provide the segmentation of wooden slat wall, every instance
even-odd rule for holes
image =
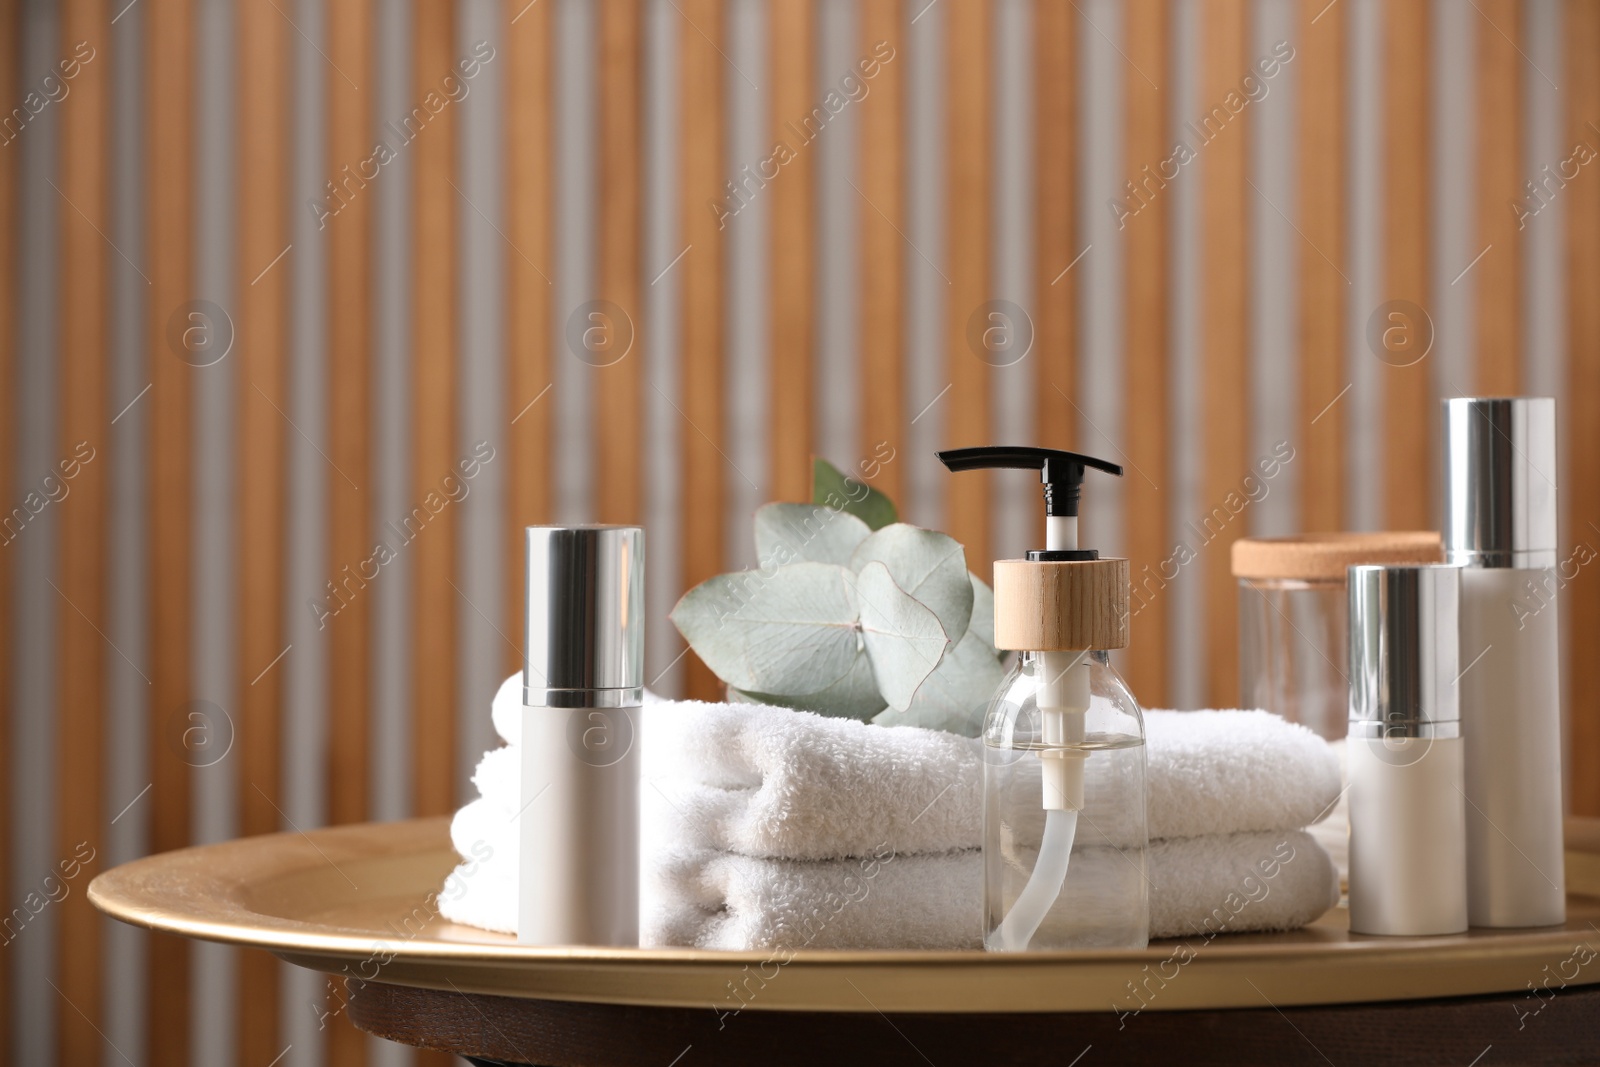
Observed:
[[[181,848],[190,842],[192,781],[180,747],[173,744],[173,721],[192,697],[191,626],[192,456],[190,368],[169,343],[169,322],[192,297],[193,120],[194,12],[192,0],[149,0],[142,12],[145,22],[145,204],[147,232],[151,234],[144,273],[148,276],[146,355],[152,386],[147,401],[150,430],[148,489],[150,735],[148,749],[153,786],[148,803],[137,810],[149,820],[152,852]],[[177,1065],[188,1061],[190,1015],[187,998],[162,992],[188,989],[190,945],[174,936],[154,935],[149,940],[147,986],[151,991],[148,1036],[150,1062]]]
[[[611,324],[612,344],[620,344],[623,329],[631,339],[632,351],[597,369],[594,395],[596,449],[601,477],[596,485],[599,522],[636,524],[643,517],[642,474],[644,463],[642,391],[644,359],[637,335],[643,321],[641,312],[640,9],[638,0],[604,0],[600,6],[601,35],[600,76],[600,180],[601,188],[599,280],[601,298],[622,309],[627,320]]]
[[[1590,556],[1600,549],[1600,242],[1600,182],[1578,180],[1565,189],[1569,319],[1567,392],[1565,396],[1566,469],[1564,482],[1570,489],[1566,514],[1567,546],[1588,545]],[[1583,572],[1567,587],[1571,726],[1569,742],[1570,796],[1574,812],[1600,815],[1600,708],[1593,696],[1597,680],[1586,652],[1588,636],[1600,632],[1600,585]],[[1567,95],[1566,146],[1587,145],[1591,153],[1600,151],[1600,52],[1600,4],[1590,0],[1569,0],[1566,6],[1566,68],[1561,80]]]
[[[58,184],[64,204],[58,213],[60,254],[60,407],[57,455],[83,460],[58,518],[58,586],[65,608],[57,613],[57,777],[73,785],[60,793],[53,853],[58,856],[82,856],[83,845],[100,852],[104,838],[104,746],[76,741],[103,738],[106,689],[107,569],[108,480],[103,459],[111,415],[106,409],[107,376],[108,248],[100,233],[109,229],[109,64],[89,62],[80,69],[73,88],[76,107],[62,110]],[[67,896],[58,917],[57,985],[65,1006],[57,1005],[57,1055],[66,1063],[90,1063],[101,1053],[102,1043],[94,1028],[104,1023],[102,927],[83,893]],[[103,2],[63,6],[60,38],[66,42],[107,41],[110,13]],[[99,873],[102,862],[90,863],[85,874]]]
[[[1167,505],[1168,464],[1167,417],[1169,269],[1167,247],[1169,197],[1160,192],[1158,162],[1169,155],[1167,96],[1143,71],[1168,71],[1168,6],[1165,0],[1133,0],[1124,6],[1126,64],[1124,70],[1126,172],[1151,200],[1123,230],[1125,254],[1125,448],[1129,469],[1125,475],[1126,545],[1139,608],[1134,627],[1135,650],[1127,659],[1129,685],[1150,706],[1167,707],[1168,597],[1163,594],[1162,562],[1171,550]]]
[[[325,5],[327,167],[344,203],[319,250],[291,247],[295,22],[302,10],[278,0],[237,0],[236,15],[235,430],[238,810],[243,834],[282,828],[285,707],[282,663],[291,603],[285,591],[291,282],[305,255],[327,256],[327,561],[336,586],[370,550],[379,456],[372,450],[374,199],[352,167],[371,152],[377,107],[374,0],[340,0]],[[599,10],[597,296],[622,308],[635,339],[621,361],[594,369],[595,514],[604,521],[638,522],[644,511],[644,457],[662,433],[681,445],[680,582],[685,588],[729,566],[726,304],[728,263],[715,211],[737,162],[723,151],[734,70],[724,35],[726,0],[673,0],[679,81],[677,247],[646,265],[644,0],[603,0]],[[993,20],[990,0],[860,0],[852,61],[892,46],[856,107],[862,456],[886,441],[898,453],[872,479],[907,504],[908,369],[918,359],[940,366],[942,445],[969,445],[1007,436],[993,421],[993,372],[968,341],[968,321],[992,294]],[[55,848],[62,855],[106,837],[105,751],[64,739],[105,736],[110,468],[103,465],[110,411],[112,232],[110,0],[62,6],[60,40],[97,46],[58,112],[59,421],[51,449],[96,448],[58,511]],[[195,0],[140,0],[144,78],[144,365],[148,373],[149,794],[126,817],[148,822],[152,849],[181,848],[191,840],[191,773],[172,729],[192,695],[193,369],[173,350],[172,320],[194,294]],[[1444,382],[1433,357],[1411,367],[1382,366],[1385,526],[1427,526],[1435,488],[1415,475],[1437,461],[1437,391],[1515,392],[1530,380],[1522,295],[1531,253],[1510,207],[1537,163],[1526,152],[1529,19],[1545,11],[1519,0],[1478,0],[1475,11],[1477,159],[1472,316],[1473,380]],[[506,344],[505,632],[521,636],[523,524],[556,520],[553,377],[566,352],[554,309],[552,1],[506,0],[495,60],[504,89]],[[1341,394],[1349,381],[1350,144],[1348,6],[1299,0],[1297,172],[1300,522],[1307,528],[1339,528],[1351,478]],[[1080,13],[1069,3],[1034,2],[1034,348],[1028,358],[1040,444],[1082,446],[1074,409],[1082,361],[1109,357],[1077,349],[1083,241],[1077,170],[1093,128],[1078,112]],[[1200,149],[1200,334],[1204,471],[1196,502],[1204,517],[1236,490],[1250,463],[1248,331],[1249,108]],[[407,151],[412,169],[409,507],[423,502],[458,459],[457,218],[470,209],[452,186],[461,147],[452,104],[429,114]],[[1127,222],[1121,365],[1127,547],[1138,577],[1169,555],[1176,473],[1166,384],[1172,347],[1169,195],[1157,195]],[[809,145],[764,188],[770,223],[769,352],[769,387],[767,497],[803,498],[816,439],[818,159]],[[1429,4],[1384,4],[1382,297],[1430,308],[1460,264],[1433,264]],[[1132,180],[1171,151],[1174,51],[1197,49],[1200,121],[1254,63],[1247,0],[1208,0],[1198,42],[1174,37],[1169,0],[1132,0],[1122,8],[1123,165]],[[409,544],[414,811],[444,813],[457,801],[456,740],[457,704],[457,541],[447,507]],[[1565,546],[1600,545],[1600,186],[1585,172],[1558,191],[1566,218]],[[907,351],[908,205],[916,175],[907,156],[909,31],[918,12],[943,22],[944,344],[936,352]],[[366,598],[350,591],[329,626],[328,820],[369,817],[372,617]],[[74,893],[57,914],[54,1034],[61,1064],[99,1062],[114,1000],[99,921]],[[815,0],[774,0],[768,13],[767,143],[819,105],[824,26]],[[1600,584],[1583,568],[1565,590],[1573,639],[1570,791],[1576,812],[1600,814],[1600,710],[1581,639],[1600,628]],[[17,149],[0,144],[0,499],[9,510],[39,474],[14,465]],[[187,944],[152,936],[145,976],[149,1062],[187,1065],[192,1031]],[[1566,0],[1565,144],[1600,144],[1600,0]],[[1202,551],[1207,702],[1234,701],[1236,658],[1228,545],[1247,525],[1235,518]],[[263,954],[240,954],[237,1062],[265,1067],[284,1051],[278,962]],[[664,346],[641,309],[653,275],[682,251],[670,273],[680,294],[677,384],[664,426],[646,419],[647,370]],[[416,0],[412,12],[411,104],[420,104],[467,51],[451,0]],[[1128,673],[1147,705],[1166,702],[1178,640],[1163,594],[1141,607]],[[981,572],[993,532],[987,478],[945,480],[945,523]],[[0,748],[11,754],[12,553],[0,549]],[[15,0],[0,0],[0,86],[15,88],[23,17]],[[315,1040],[331,1067],[365,1063],[368,1045],[339,1018]],[[0,789],[0,889],[13,903],[26,889],[9,867],[15,807]],[[0,1063],[14,1045],[13,978],[0,967]],[[715,697],[721,685],[691,661],[688,693]]]
[[[342,0],[328,8],[327,49],[330,64],[344,75],[327,79],[328,157],[341,207],[327,227],[328,325],[328,453],[333,472],[329,479],[329,566],[339,610],[327,623],[329,647],[329,706],[340,710],[330,725],[328,802],[330,823],[360,822],[365,818],[369,793],[368,740],[370,613],[358,562],[367,557],[373,545],[367,489],[372,481],[368,467],[370,415],[370,332],[372,205],[357,163],[371,153],[372,11],[368,0]]]
[[[519,643],[523,626],[525,557],[522,528],[552,521],[553,470],[548,458],[551,449],[554,405],[545,391],[553,385],[550,347],[552,135],[551,108],[550,3],[507,0],[504,60],[507,188],[511,193],[506,200],[507,248],[503,255],[509,296],[507,325],[509,474],[505,618],[512,623],[511,637]],[[515,672],[523,667],[516,652],[508,647],[506,669]],[[643,362],[643,348],[635,356]]]
[[[1308,531],[1343,530],[1345,453],[1342,395],[1349,383],[1345,366],[1348,289],[1345,249],[1346,35],[1343,13],[1327,9],[1326,0],[1302,0],[1299,11],[1302,30],[1295,45],[1300,85],[1300,128],[1320,131],[1320,136],[1299,139],[1299,224],[1305,238],[1300,249],[1300,381],[1301,443],[1295,461],[1301,473],[1301,529]]]
[[[770,455],[769,497],[780,500],[807,500],[810,495],[810,455],[812,451],[814,222],[812,169],[817,149],[800,142],[804,123],[817,99],[813,84],[816,14],[811,0],[772,0],[769,11],[770,137],[789,143],[798,156],[771,181],[770,244]]]
[[[287,377],[289,289],[294,251],[279,259],[292,242],[289,214],[292,29],[270,0],[242,0],[236,11],[239,204],[248,206],[238,218],[235,327],[237,438],[235,491],[239,553],[236,565],[237,617],[236,744],[241,765],[239,789],[240,833],[251,836],[280,829],[284,664],[277,659],[285,649],[285,533],[287,425],[279,410],[288,410]],[[279,1038],[280,962],[262,951],[240,954],[237,1044],[240,1062],[248,1067],[266,1067],[286,1043]]]
[[[682,585],[687,589],[719,572],[724,564],[723,510],[727,460],[724,445],[723,382],[724,311],[723,244],[717,221],[707,205],[721,199],[725,172],[723,86],[730,73],[722,53],[723,15],[720,0],[678,0],[684,23],[679,29],[680,127],[679,155],[682,240],[687,249],[678,265],[681,300],[680,388],[675,403],[683,420],[678,430],[683,468],[694,473],[682,481]],[[698,699],[717,699],[723,687],[692,653],[686,656],[687,694]]]
[[[452,184],[456,121],[450,107],[444,107],[428,121],[410,144],[413,162],[412,342],[413,436],[411,507],[421,507],[456,463],[455,404],[455,223],[459,198]],[[413,567],[412,616],[413,631],[414,811],[419,815],[448,813],[455,803],[455,623],[458,595],[452,585],[455,562],[455,519],[448,506],[432,517],[409,545]],[[442,79],[451,72],[457,53],[451,0],[416,0],[413,9],[413,95],[420,102],[428,92],[439,92]]]
[[[860,56],[874,56],[881,41],[894,49],[893,59],[881,64],[867,99],[863,102],[859,133],[859,173],[854,179],[866,204],[858,205],[861,294],[861,451],[864,456],[879,456],[877,445],[886,443],[894,458],[867,472],[875,486],[897,501],[904,501],[906,411],[903,300],[907,250],[900,231],[904,229],[905,177],[904,110],[905,16],[898,0],[862,0],[859,45]]]
[[[1427,4],[1403,0],[1385,5],[1385,189],[1383,290],[1385,301],[1406,301],[1424,310],[1429,307],[1429,110],[1430,45],[1428,39],[1429,12]],[[1434,520],[1431,502],[1440,495],[1427,477],[1419,487],[1418,472],[1430,471],[1438,418],[1433,406],[1430,360],[1421,359],[1408,365],[1386,364],[1382,379],[1385,396],[1385,527],[1392,529],[1424,529]],[[1411,324],[1411,329],[1421,331],[1421,322]]]
[[[16,152],[0,151],[0,498],[9,512],[20,479],[13,473],[15,434],[10,408],[16,395],[15,347],[16,243],[19,205],[16,196]],[[14,555],[8,544],[0,547],[0,675],[9,680],[0,686],[0,758],[9,759],[12,753],[13,691],[12,602]],[[18,63],[22,37],[18,0],[0,0],[0,85],[8,89],[19,84]],[[9,788],[0,788],[0,895],[0,899],[12,900],[12,808]],[[12,1021],[12,961],[0,959],[0,1059],[8,1062],[14,1043]]]
[[[1076,286],[1071,272],[1080,268],[1081,241],[1077,235],[1076,152],[1077,119],[1075,22],[1078,14],[1074,5],[1040,2],[1034,8],[1034,56],[1035,276],[1035,353],[1039,377],[1036,392],[1036,431],[1040,445],[1071,450],[1079,446],[1076,434],[1076,412],[1066,399],[1076,391]]]
[[[1474,268],[1477,294],[1477,381],[1460,383],[1460,388],[1484,395],[1508,395],[1518,392],[1521,339],[1521,270],[1519,222],[1509,205],[1522,199],[1523,161],[1522,81],[1524,74],[1521,0],[1478,0],[1477,127],[1478,239],[1473,255],[1488,249]]]
[[[949,283],[945,294],[946,372],[951,388],[943,400],[946,447],[965,447],[990,444],[990,367],[968,341],[968,323],[991,298],[989,205],[990,173],[990,24],[988,0],[948,0],[945,4],[945,185],[946,207],[944,271]],[[948,479],[944,530],[965,546],[966,558],[980,568],[992,557],[989,549],[990,475],[980,471]]]
[[[1248,108],[1225,125],[1203,149],[1202,191],[1201,316],[1205,389],[1204,400],[1205,468],[1200,505],[1203,519],[1221,507],[1248,470],[1248,424],[1242,413],[1249,410],[1250,385],[1247,360],[1247,320],[1246,197],[1252,195],[1244,179],[1249,118]],[[1211,707],[1232,707],[1237,699],[1237,634],[1230,617],[1236,594],[1230,563],[1230,543],[1245,532],[1236,521],[1211,526],[1211,539],[1201,551],[1206,603],[1226,615],[1207,630],[1207,695]],[[1217,107],[1236,86],[1248,63],[1246,9],[1243,0],[1218,0],[1206,7],[1201,55],[1201,108]]]

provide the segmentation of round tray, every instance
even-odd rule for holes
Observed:
[[[1427,938],[1370,938],[1350,934],[1342,907],[1299,932],[1156,941],[1143,951],[1008,954],[908,951],[719,952],[687,949],[543,948],[521,946],[512,938],[449,923],[435,915],[429,901],[457,860],[448,840],[448,818],[437,818],[262,836],[156,855],[118,867],[95,878],[88,890],[93,905],[120,920],[162,932],[268,950],[296,965],[388,984],[548,1000],[672,1007],[714,1007],[759,976],[760,995],[739,1004],[745,1010],[852,1012],[1101,1012],[1141,1007],[1148,1011],[1355,1003],[1515,992],[1548,982],[1573,986],[1600,982],[1600,971],[1579,948],[1600,938],[1600,820],[1578,820],[1568,825],[1568,920],[1565,926]],[[1159,991],[1135,1001],[1132,987]]]

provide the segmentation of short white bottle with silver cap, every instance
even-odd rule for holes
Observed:
[[[1461,644],[1461,716],[1467,736],[1466,773],[1470,918],[1473,926],[1520,927],[1555,925],[1565,921],[1558,603],[1555,400],[1547,397],[1455,398],[1444,401],[1445,507],[1443,542],[1447,562],[1462,565]]]
[[[1397,936],[1420,936],[1459,933],[1467,929],[1465,800],[1463,795],[1464,751],[1457,696],[1460,569],[1446,565],[1364,566],[1349,567],[1350,724],[1347,743],[1349,836],[1349,919],[1352,933]]]
[[[643,684],[644,530],[627,526],[533,527],[526,529],[527,582],[517,939],[527,944],[636,946],[639,934],[639,716]]]

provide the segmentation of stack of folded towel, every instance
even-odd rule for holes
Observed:
[[[976,948],[981,946],[983,742],[937,731],[880,726],[759,705],[650,701],[643,711],[643,825],[642,944],[726,949],[811,948]],[[1156,937],[1295,928],[1311,921],[1338,902],[1338,879],[1327,853],[1304,829],[1330,811],[1340,792],[1339,767],[1329,746],[1309,730],[1260,711],[1148,712],[1147,731],[1150,933]],[[443,913],[452,921],[505,932],[515,929],[520,757],[520,676],[512,676],[496,696],[492,718],[506,746],[486,753],[473,778],[481,796],[458,812],[450,830],[455,848],[471,859],[450,876],[456,884],[440,896]],[[1097,866],[1133,862],[1113,847],[1076,853],[1070,878],[1095,878]],[[1115,824],[1096,827],[1113,845],[1128,832]],[[1042,830],[1043,812],[1037,828],[1015,828],[1022,839]]]

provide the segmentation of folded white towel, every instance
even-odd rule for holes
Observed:
[[[950,948],[978,946],[983,744],[954,735],[906,727],[888,728],[765,706],[648,700],[639,733],[644,748],[642,932],[646,944],[752,949],[784,946]],[[1259,711],[1182,712],[1146,711],[1152,937],[1289,928],[1305,924],[1337,902],[1338,882],[1325,850],[1299,829],[1323,816],[1340,794],[1339,766],[1331,749],[1311,731]],[[457,812],[451,837],[467,861],[450,878],[440,909],[452,921],[508,932],[514,927],[517,868],[516,812],[520,809],[521,676],[512,676],[494,698],[493,724],[509,746],[486,753],[473,776],[482,798]],[[1112,847],[1075,854],[1072,880],[1081,886],[1128,863]],[[1113,815],[1094,827],[1115,846],[1131,839],[1137,823],[1120,824]],[[1039,827],[1016,827],[1022,845],[1038,838]],[[1089,797],[1104,785],[1090,775]]]
[[[900,854],[979,847],[982,822],[982,742],[938,731],[875,725],[760,705],[661,701],[641,711],[646,815],[655,804],[682,822],[680,840],[691,846],[768,858],[813,859],[871,855],[884,846]],[[1340,792],[1339,766],[1332,749],[1311,730],[1262,711],[1153,712],[1147,711],[1147,829],[1150,839],[1299,829],[1315,822],[1330,810]],[[515,756],[489,753],[473,778],[481,793],[510,813],[520,808],[519,766]],[[496,729],[513,746],[520,735],[520,676],[512,676],[493,704]],[[1103,823],[1097,828],[1113,842],[1128,842],[1134,827]],[[1090,765],[1089,797],[1101,788]]]
[[[1338,759],[1343,787],[1337,803],[1331,809],[1328,816],[1308,829],[1329,854],[1342,880],[1348,881],[1348,842],[1349,836],[1347,747],[1344,738],[1328,742]]]
[[[814,861],[768,859],[690,848],[664,848],[646,865],[641,904],[641,944],[746,950],[778,948],[893,948],[963,949],[981,946],[982,859],[978,850],[900,856],[887,849],[864,857]],[[1289,929],[1305,925],[1338,902],[1338,878],[1327,855],[1307,833],[1296,831],[1159,840],[1152,843],[1147,862],[1151,937],[1209,936],[1217,933]],[[454,922],[507,933],[515,930],[517,853],[515,832],[505,814],[481,799],[459,811],[452,825],[452,840],[463,855],[486,857],[459,867],[439,899],[442,915]],[[1068,879],[1082,888],[1101,878],[1122,877],[1127,859],[1110,848],[1079,850]]]

